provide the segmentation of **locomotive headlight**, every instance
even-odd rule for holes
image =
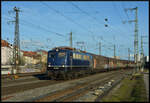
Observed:
[[[51,66],[50,64],[52,63],[48,63],[48,67],[52,67]]]
[[[65,65],[62,65],[62,67],[65,67]]]

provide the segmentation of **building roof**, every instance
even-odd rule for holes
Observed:
[[[48,52],[44,50],[37,50],[37,52],[42,52],[44,54],[48,54]]]
[[[26,56],[35,58],[40,56],[40,55],[36,53],[38,52],[28,51],[21,51],[23,52],[23,56]]]
[[[1,40],[1,47],[10,47],[10,44],[5,40]]]

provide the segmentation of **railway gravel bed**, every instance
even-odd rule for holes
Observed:
[[[93,79],[95,80],[92,79],[91,80],[82,82],[79,81],[78,83],[78,80],[76,84],[75,82],[75,85],[65,88],[60,91],[57,91],[52,93],[48,93],[48,94],[41,97],[40,98],[38,97],[32,100],[33,101],[48,101],[46,100],[51,101],[59,101],[60,98],[69,93],[71,93],[77,90],[77,89],[81,89],[82,87],[87,86],[93,82],[93,81],[97,81],[97,79]],[[105,79],[109,77],[105,76],[104,75],[103,79],[107,80]]]
[[[38,80],[38,82],[33,83],[35,82],[30,82],[26,84],[27,83],[22,83],[22,84],[15,86],[17,85],[14,86],[2,87],[2,91],[1,92],[2,96],[8,95],[21,92],[28,90],[35,89],[36,88],[43,87],[54,84],[58,83],[61,81],[50,80],[46,80],[42,81]]]
[[[29,73],[19,73],[15,75],[18,75],[20,77],[30,76],[35,75],[42,75],[46,73],[43,72],[33,72]],[[7,79],[9,76],[5,74],[6,75],[1,75],[1,79]]]
[[[114,74],[113,76],[108,77],[101,80],[99,80],[92,82],[87,85],[82,87],[82,88],[77,89],[73,92],[61,97],[54,100],[52,101],[63,102],[67,102],[75,100],[75,99],[80,97],[81,96],[82,96],[87,93],[90,89],[99,85],[106,82],[111,79],[114,78]]]
[[[88,93],[87,91],[85,95],[78,98],[72,101],[75,102],[86,102],[84,101],[89,102],[100,102],[101,99],[111,91],[111,89],[115,87],[115,86],[119,86],[118,85],[124,77],[129,76],[127,75],[132,75],[133,71],[130,71],[128,72],[123,75],[113,78],[112,79],[101,84],[97,87],[95,87],[95,88],[88,91]]]
[[[17,86],[13,86],[2,88],[2,101],[32,101],[37,98],[41,97],[48,94],[54,93],[54,92],[69,88],[73,87],[86,82],[89,83],[88,81],[97,80],[101,80],[99,79],[106,77],[104,76],[110,75],[114,73],[115,75],[115,73],[124,74],[123,70],[122,72],[118,71],[110,71],[112,72],[107,72],[93,75],[86,77],[73,80],[63,81],[57,81],[51,80],[40,83],[36,82],[38,83],[26,84],[22,85],[22,84]],[[16,92],[16,91],[20,91],[21,92]]]
[[[45,80],[33,79],[27,79],[21,82],[19,81],[12,82],[14,83],[10,83],[3,85],[2,83],[2,88],[7,87],[14,86],[18,86],[28,84],[29,84],[33,83],[31,84],[36,83],[41,83],[46,81],[50,81],[49,80]]]
[[[105,95],[103,94],[107,94],[104,92],[108,92],[106,91],[111,88],[111,85],[107,84],[112,80],[116,81],[119,79],[115,77],[113,78],[112,78],[98,85],[99,86],[94,89],[89,90],[82,96],[80,96],[80,97],[73,100],[71,101],[76,102],[86,102],[84,101],[89,102],[100,102],[100,99]]]
[[[6,79],[1,81],[2,85],[16,84],[24,82],[32,81],[39,80],[49,80],[49,78],[45,75],[38,75],[34,76],[23,77],[13,80],[9,80],[11,79],[6,80]]]
[[[20,77],[17,79],[13,79],[13,80],[9,78],[5,79],[1,79],[1,82],[4,83],[8,83],[16,81],[20,81],[19,80],[21,81],[25,79],[37,78],[33,76],[27,76],[25,77]]]

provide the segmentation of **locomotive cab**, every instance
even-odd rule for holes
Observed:
[[[49,51],[48,54],[48,60],[47,67],[50,69],[58,69],[62,67],[65,67],[66,63],[67,56],[67,52],[63,51]]]

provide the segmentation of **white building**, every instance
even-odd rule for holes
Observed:
[[[4,65],[9,65],[13,64],[13,48],[11,47],[1,47],[1,64]],[[22,57],[23,56],[23,52],[20,52],[20,56]]]
[[[149,62],[149,56],[145,56],[145,62]]]
[[[10,65],[12,63],[13,55],[13,49],[10,47],[1,47],[1,64],[4,65]]]
[[[1,64],[4,65],[9,65],[13,64],[13,46],[8,43],[7,41],[3,40],[1,40]],[[20,56],[22,57],[23,56],[23,52],[20,51]]]
[[[116,56],[116,59],[120,59],[120,56]]]

